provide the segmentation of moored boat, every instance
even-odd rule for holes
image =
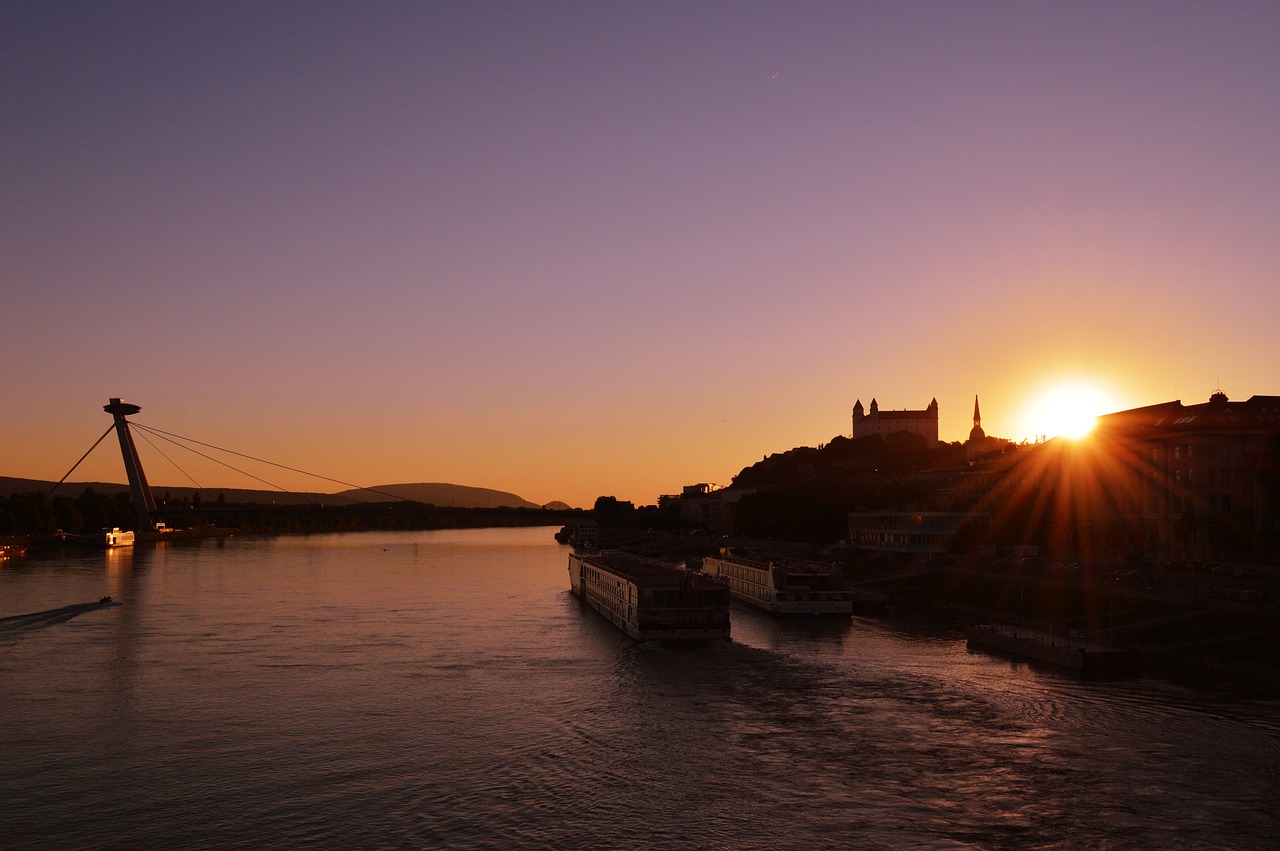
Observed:
[[[721,551],[720,555],[703,559],[703,570],[726,584],[732,596],[744,602],[778,615],[825,615],[850,616],[853,609],[853,593],[841,586],[838,567],[834,564],[796,559],[761,559]]]
[[[1085,676],[1095,676],[1125,672],[1132,667],[1132,655],[1126,651],[1091,643],[1083,639],[1009,625],[981,625],[967,628],[968,645],[1043,662],[1078,672]]]
[[[729,592],[724,585],[699,572],[684,570],[660,561],[615,551],[608,551],[594,555],[570,554],[568,562],[572,593],[636,640],[728,638],[730,633]]]
[[[135,542],[135,532],[131,531],[123,531],[116,526],[109,530],[104,530],[104,542],[106,547],[110,548],[126,546],[132,546]]]

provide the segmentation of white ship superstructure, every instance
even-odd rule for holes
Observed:
[[[135,542],[135,532],[131,531],[123,531],[116,526],[109,530],[104,530],[104,544],[109,548],[128,546],[132,546]]]
[[[722,551],[720,555],[704,559],[703,570],[726,584],[732,596],[749,604],[779,615],[831,615],[848,616],[852,614],[853,594],[841,586],[838,565],[797,559],[767,559],[743,556]]]

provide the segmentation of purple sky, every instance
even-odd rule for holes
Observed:
[[[283,3],[8,3],[0,4],[2,367],[9,403],[0,415],[0,475],[58,479],[111,421],[99,407],[116,394],[143,406],[140,422],[351,482],[450,481],[587,506],[600,493],[647,503],[692,481],[721,483],[763,455],[847,433],[853,401],[917,409],[938,398],[943,439],[964,439],[977,393],[987,433],[1021,440],[1049,427],[1028,420],[1028,399],[1063,377],[1104,389],[1113,408],[1206,397],[1220,385],[1232,398],[1276,392],[1280,347],[1280,3]],[[98,450],[73,478],[123,479],[118,453]],[[245,479],[174,457],[204,487],[253,486]],[[153,484],[188,485],[189,479],[143,447]],[[332,491],[327,483],[276,476],[284,486]]]

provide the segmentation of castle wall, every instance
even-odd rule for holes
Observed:
[[[938,444],[938,409],[936,400],[925,410],[904,410],[880,411],[874,399],[870,412],[862,414],[860,401],[854,409],[852,437],[856,438],[876,434],[886,438],[893,433],[904,432],[922,435],[932,447]]]

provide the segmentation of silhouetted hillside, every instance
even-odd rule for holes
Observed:
[[[51,481],[0,476],[0,496],[8,496],[14,494],[36,493],[47,494],[53,489],[56,483]],[[111,493],[130,490],[127,484],[95,482],[65,482],[57,487],[56,495],[69,496],[78,496],[88,487],[99,493]]]
[[[847,534],[848,514],[853,511],[895,509],[923,504],[931,495],[917,475],[921,470],[965,464],[965,450],[961,444],[947,444],[930,448],[922,436],[904,432],[884,438],[874,435],[855,439],[839,436],[818,447],[800,447],[768,456],[737,474],[729,489],[748,491],[737,503],[734,522],[737,532],[755,537],[812,542],[836,541]]]
[[[769,456],[739,472],[733,479],[730,489],[771,488],[797,485],[815,479],[851,480],[870,473],[887,474],[901,474],[918,468],[943,466],[966,463],[964,447],[956,442],[929,449],[923,436],[904,432],[883,438],[875,434],[855,439],[839,436],[817,448],[799,447]]]
[[[500,507],[523,508],[542,508],[539,504],[532,503],[514,494],[490,489],[442,483],[381,484],[365,489],[356,489],[340,492],[332,496],[355,502],[382,502],[386,495],[444,507],[473,508],[495,508]]]
[[[207,488],[179,487],[152,485],[152,493],[158,504],[189,502],[197,492],[206,504],[221,500],[227,504],[290,505],[316,504],[329,506],[388,501],[388,496],[444,507],[465,508],[543,508],[509,492],[443,483],[407,483],[375,486],[369,489],[354,489],[332,494],[313,492],[292,492],[211,487]],[[129,485],[121,483],[83,482],[65,482],[57,487],[54,496],[77,498],[87,489],[103,494],[128,493]],[[30,493],[48,494],[55,486],[55,482],[0,476],[0,497]],[[570,509],[561,501],[546,506],[553,509]]]
[[[214,501],[221,495],[229,504],[347,504],[350,500],[335,495],[313,492],[292,493],[273,490],[259,490],[224,488],[194,488],[189,486],[177,487],[152,485],[152,492],[157,503],[189,501],[197,491],[203,500]],[[76,482],[67,481],[57,486],[54,496],[74,498],[79,496],[87,489],[106,494],[127,493],[130,489],[128,483]],[[47,494],[54,488],[56,482],[0,476],[0,497],[16,494],[36,493]],[[360,501],[375,501],[376,496]]]

